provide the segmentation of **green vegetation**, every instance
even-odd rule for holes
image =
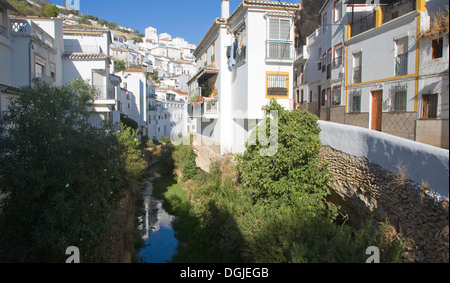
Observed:
[[[108,262],[112,260],[115,234],[114,229],[114,216],[120,201],[134,183],[140,179],[144,166],[134,132],[123,127],[121,133],[117,134],[91,126],[88,120],[89,114],[86,109],[95,93],[94,89],[81,80],[77,80],[64,87],[51,87],[45,84],[22,88],[19,96],[14,99],[2,117],[0,147],[0,193],[7,195],[0,205],[0,262],[64,262],[67,258],[65,252],[68,247],[75,246],[79,248],[82,262]]]
[[[290,112],[284,109],[273,100],[264,110],[270,120],[270,110],[277,110],[279,119],[279,145],[277,154],[270,157],[258,155],[259,150],[264,147],[260,145],[246,145],[247,152],[237,157],[237,166],[233,165],[232,157],[228,157],[221,161],[212,164],[208,174],[196,166],[194,152],[190,146],[181,145],[169,150],[173,159],[173,164],[167,163],[169,170],[174,167],[178,178],[168,175],[155,184],[165,201],[165,208],[178,218],[174,225],[180,244],[173,262],[254,262],[258,263],[309,262],[364,262],[368,257],[365,252],[369,246],[377,246],[381,252],[381,262],[398,262],[402,260],[402,254],[408,241],[398,237],[390,238],[380,231],[373,231],[370,219],[359,229],[340,225],[335,222],[337,211],[333,204],[326,203],[325,198],[329,193],[327,183],[332,179],[325,166],[318,158],[320,147],[319,130],[315,116],[301,110]]]

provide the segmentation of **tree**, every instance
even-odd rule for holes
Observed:
[[[263,108],[267,122],[266,133],[270,133],[270,126],[274,121],[270,111],[278,111],[278,138],[277,152],[272,156],[261,156],[261,150],[269,147],[260,142],[257,127],[252,133],[252,138],[258,142],[252,144],[246,143],[246,151],[242,154],[237,156],[239,170],[243,184],[251,190],[257,203],[272,203],[281,199],[287,203],[296,203],[300,200],[305,201],[305,207],[310,207],[314,210],[323,210],[323,199],[329,194],[328,183],[330,177],[327,169],[320,161],[319,156],[321,145],[319,134],[320,129],[317,123],[317,116],[303,110],[291,111],[286,110],[273,99]]]
[[[113,30],[118,28],[118,24],[114,22],[110,22],[107,24],[108,28],[109,28]]]
[[[45,17],[57,17],[59,15],[60,11],[60,10],[57,6],[53,5],[47,5],[45,8],[44,13],[43,13]]]
[[[107,20],[103,19],[99,19],[101,20],[98,20],[98,24],[102,26],[106,26],[108,24]]]
[[[120,72],[126,69],[126,63],[122,60],[118,60],[116,61],[115,62],[115,73]]]
[[[115,135],[89,125],[87,107],[95,91],[81,79],[63,87],[51,87],[45,84],[22,88],[20,95],[12,101],[4,115],[0,127],[2,139],[0,139],[0,192],[6,195],[0,206],[3,213],[0,219],[0,262],[65,262],[68,256],[64,253],[69,246],[79,247],[82,262],[102,262],[108,260],[111,241],[112,216],[127,184],[125,180],[126,171],[119,145]]]

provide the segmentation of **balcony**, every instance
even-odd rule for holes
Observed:
[[[92,86],[96,89],[96,94],[94,97],[94,99],[99,100],[115,100],[115,90],[112,88],[107,87],[109,86],[103,85],[96,85]]]
[[[383,23],[389,22],[389,21],[413,11],[416,10],[416,0],[400,0],[386,6],[382,7],[383,15]]]
[[[65,45],[65,54],[81,53],[86,54],[98,54],[103,53],[103,52],[100,46],[98,45]]]
[[[376,18],[376,14],[377,13],[373,12],[351,23],[351,36],[353,37],[357,35],[373,28],[375,28],[376,24],[375,20]]]
[[[45,75],[41,73],[35,73],[33,74],[32,75],[33,81],[37,83],[43,83],[51,85],[55,83],[55,79],[53,77]]]
[[[55,48],[55,42],[54,38],[37,25],[30,20],[18,19],[11,19],[11,31],[12,35],[21,36],[29,36],[33,37],[56,51]]]
[[[188,105],[188,115],[194,117],[201,117],[205,115],[212,114],[214,115],[219,113],[219,102],[214,98],[203,98],[203,102],[193,102],[189,104]]]
[[[333,67],[335,68],[341,66],[343,62],[342,61],[342,57],[337,57],[333,59]]]
[[[395,74],[396,76],[400,76],[407,75],[408,71],[408,53],[404,53],[397,56],[395,60]]]
[[[296,58],[294,59],[297,61],[305,62],[308,58],[307,50],[306,46],[302,46],[295,49]]]
[[[276,41],[270,40],[266,42],[266,59],[273,60],[292,60],[293,58],[293,43],[289,41]]]

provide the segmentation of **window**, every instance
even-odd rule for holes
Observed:
[[[324,88],[322,91],[321,104],[321,106],[325,106],[326,100],[326,91]]]
[[[398,40],[396,40],[396,54],[395,75],[398,76],[402,76],[407,74],[408,72],[408,37],[405,37]]]
[[[350,96],[350,112],[355,113],[360,113],[361,111],[361,95],[359,94],[355,94]]]
[[[400,91],[396,91],[394,92],[393,101],[393,111],[401,112],[405,112],[406,110],[407,95],[407,91],[406,90],[402,90]]]
[[[313,97],[313,93],[314,92],[310,91],[309,98],[309,103],[312,103]]]
[[[323,33],[325,33],[327,28],[327,22],[326,24],[327,20],[327,15],[326,13],[323,17],[322,22],[323,29]]]
[[[302,105],[303,103],[304,105],[304,91],[302,88],[301,93],[301,101],[300,99]]]
[[[362,52],[358,52],[353,55],[353,65],[354,63],[353,70],[353,83],[360,83],[362,80]]]
[[[283,19],[269,18],[268,37],[266,49],[266,59],[292,59],[292,52],[293,54],[292,43],[290,34],[291,28],[291,21],[288,19]]]
[[[342,44],[339,44],[334,47],[334,54],[333,67],[337,67],[341,65],[342,63],[343,51]]]
[[[289,73],[272,73],[268,72],[266,75],[266,81],[267,89],[266,98],[275,98],[288,99],[289,97]]]
[[[443,57],[443,39],[442,37],[437,39],[432,40],[432,59],[435,59]]]
[[[318,70],[321,70],[322,66],[322,60],[321,62],[322,58],[321,56],[322,52],[320,47],[318,50]]]
[[[340,0],[336,0],[334,4],[334,22],[335,22],[339,21],[342,17],[342,2]]]
[[[324,53],[322,57],[322,72],[325,72],[326,70],[326,53]]]
[[[4,8],[0,7],[0,26],[3,26],[3,9]]]
[[[327,79],[330,79],[331,77],[331,66],[332,56],[331,58],[332,54],[332,50],[331,47],[328,51],[327,56]]]
[[[211,62],[215,62],[215,42],[213,42],[211,46]]]
[[[422,118],[437,118],[437,108],[438,102],[437,104],[438,96],[437,94],[426,94],[428,95],[423,95],[423,107]]]
[[[332,105],[334,105],[336,106],[341,104],[341,86],[337,86],[333,88],[332,97]]]

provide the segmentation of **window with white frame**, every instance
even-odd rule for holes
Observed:
[[[390,99],[391,107],[390,107],[392,112],[406,112],[407,110],[407,85],[397,84],[399,85],[392,86],[390,90]]]
[[[291,37],[291,19],[268,18],[268,33],[266,51],[266,59],[292,59],[293,47],[293,43]]]
[[[339,21],[342,17],[342,1],[340,0],[336,0],[334,4],[334,22],[335,22]]]
[[[396,76],[400,76],[407,75],[408,71],[408,37],[403,37],[403,38],[396,40],[396,45],[395,74]]]
[[[342,62],[343,56],[343,48],[341,43],[340,45],[336,45],[334,49],[334,53],[333,66],[336,67],[341,66],[343,61]]]
[[[351,90],[349,97],[350,97],[349,102],[349,112],[352,113],[360,113],[361,111],[361,103],[362,91],[360,90],[353,90],[352,92]]]
[[[360,83],[362,80],[362,52],[358,52],[353,54],[353,83]]]

